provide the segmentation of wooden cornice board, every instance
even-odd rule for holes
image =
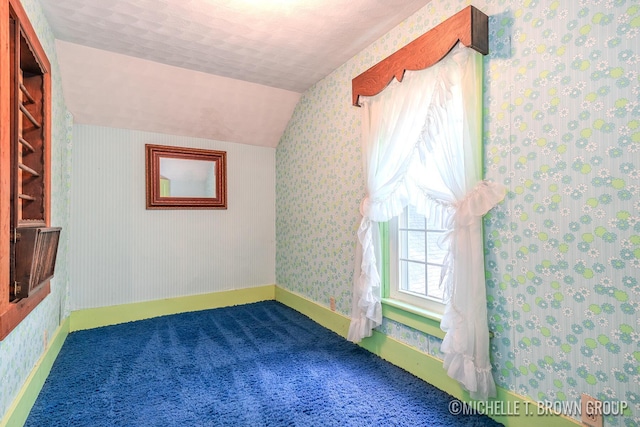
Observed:
[[[398,81],[402,81],[406,70],[421,70],[429,67],[444,58],[459,41],[464,45],[473,49],[484,55],[488,54],[488,16],[471,5],[454,15],[356,77],[352,81],[352,101],[354,106],[359,106],[359,96],[373,96],[381,92],[395,77]]]

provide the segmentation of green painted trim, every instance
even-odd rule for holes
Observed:
[[[382,298],[382,316],[398,322],[415,329],[433,336],[443,339],[446,333],[440,329],[441,315],[400,301]]]
[[[275,299],[275,285],[266,285],[264,286],[203,294],[120,305],[103,307],[73,311],[70,316],[71,320],[70,328],[71,332],[85,329],[89,329],[161,316],[244,304]]]
[[[390,295],[390,271],[389,267],[390,263],[390,252],[389,229],[389,222],[378,223],[379,225],[381,248],[381,270],[380,274],[381,280],[381,294],[383,298],[388,298]]]
[[[448,376],[442,365],[442,361],[381,333],[374,330],[373,335],[363,340],[359,345],[395,365],[411,373],[421,379],[450,394],[458,400],[469,402],[471,400],[468,393],[462,389],[459,383]],[[538,416],[536,403],[527,398],[515,394],[498,386],[496,401],[504,402],[502,413],[509,413],[514,415],[494,415],[492,418],[508,427],[514,426],[523,427],[537,427],[541,425],[548,427],[574,427],[579,424],[576,420],[560,415],[544,414]],[[276,300],[302,313],[321,325],[346,338],[350,319],[342,314],[334,312],[325,307],[280,287],[276,287]],[[507,408],[515,408],[516,404],[520,409],[517,416],[513,410],[507,412]],[[525,414],[524,408],[528,406],[529,417]]]
[[[18,394],[0,422],[0,427],[14,427],[23,426],[50,372],[54,362],[58,355],[69,333],[70,319],[66,318],[60,326],[56,330],[48,347],[38,361]]]
[[[275,293],[275,300],[284,304],[303,314],[328,329],[346,338],[349,329],[350,319],[343,315],[332,311],[306,298],[294,293],[280,287],[276,286]]]
[[[479,118],[478,123],[479,138],[478,141],[479,148],[478,165],[481,179],[485,178],[483,169],[484,163],[484,149],[483,151],[484,143],[483,144],[484,136],[484,92],[483,88],[484,82],[483,83],[484,69],[484,55],[476,55],[476,63],[478,76],[480,83],[477,88],[476,99],[478,100],[476,112]]]

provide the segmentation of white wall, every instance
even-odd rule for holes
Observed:
[[[275,149],[194,138],[85,125],[74,125],[72,205],[71,210],[70,296],[72,310],[121,304],[250,287],[275,283]],[[228,210],[145,210],[145,143],[212,149],[227,151]]]

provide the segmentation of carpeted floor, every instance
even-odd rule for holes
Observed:
[[[175,315],[73,333],[69,335],[25,425],[34,426],[294,426],[496,426],[501,425],[484,416],[452,416],[447,409],[452,397],[320,326],[301,314],[277,302],[269,301],[247,305]]]

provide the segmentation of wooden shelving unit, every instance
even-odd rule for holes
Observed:
[[[48,280],[31,287],[33,275],[30,270],[28,288],[17,276],[17,272],[32,268],[32,258],[27,266],[21,254],[26,252],[23,247],[27,237],[42,234],[35,229],[43,230],[49,226],[50,194],[50,124],[51,120],[50,75],[50,63],[19,0],[0,0],[0,117],[2,125],[0,129],[0,341],[50,293],[50,286]],[[42,260],[55,259],[55,255],[38,248],[30,253],[42,253]],[[42,271],[40,276],[46,279],[49,272],[38,265],[34,267],[36,272]],[[54,237],[43,239],[57,241],[58,230]]]
[[[44,167],[45,115],[44,76],[47,72],[33,52],[32,44],[22,29],[17,29],[14,20],[14,37],[11,46],[14,51],[13,59],[16,65],[12,67],[14,78],[14,112],[14,131],[12,161],[12,169],[15,175],[13,182],[13,224],[15,228],[41,226],[46,225],[44,200],[45,196]]]

